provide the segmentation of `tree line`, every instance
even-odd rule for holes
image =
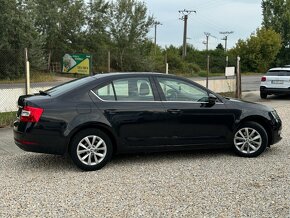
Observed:
[[[107,51],[111,52],[111,67],[117,71],[164,71],[164,63],[168,62],[172,73],[195,73],[206,69],[206,56],[211,55],[211,72],[223,72],[226,56],[231,57],[230,61],[234,62],[236,56],[241,55],[243,71],[250,71],[261,72],[273,65],[290,63],[289,47],[290,43],[290,14],[290,0],[263,0],[261,4],[263,11],[263,20],[262,27],[245,40],[239,40],[234,48],[225,53],[221,44],[217,48],[208,52],[195,49],[192,45],[188,45],[187,57],[182,59],[182,48],[173,45],[163,48],[157,45],[157,49],[148,36],[149,29],[153,27],[154,21],[153,15],[149,14],[145,3],[138,0],[117,0],[113,1],[103,0],[86,1],[82,0],[55,0],[51,1],[37,0],[0,0],[1,13],[0,20],[0,77],[18,77],[22,67],[21,63],[23,54],[22,50],[28,47],[30,58],[34,60],[32,64],[40,69],[44,68],[49,69],[51,62],[60,61],[63,53],[92,53],[94,58],[94,71],[106,71],[107,57]]]

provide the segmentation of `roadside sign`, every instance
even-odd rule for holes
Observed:
[[[91,59],[92,61],[91,55],[85,54],[66,54],[63,56],[62,63],[62,72],[65,73],[69,73],[84,74],[89,75],[91,71]]]
[[[234,76],[235,74],[235,67],[226,67],[225,70],[225,75],[226,77],[230,76]]]

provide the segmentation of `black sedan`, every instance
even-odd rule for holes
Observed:
[[[42,153],[59,154],[69,153],[74,163],[83,170],[96,170],[102,168],[111,158],[113,154],[122,153],[148,151],[181,150],[197,148],[201,149],[206,148],[231,147],[238,155],[246,157],[255,157],[259,155],[268,147],[281,139],[280,135],[282,126],[280,118],[274,109],[263,105],[225,98],[207,89],[188,79],[171,75],[152,73],[110,73],[108,74],[100,74],[75,80],[31,96],[20,96],[18,102],[18,117],[14,124],[14,135],[15,143],[23,150]]]

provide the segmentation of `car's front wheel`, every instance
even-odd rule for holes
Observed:
[[[268,136],[266,131],[263,126],[255,122],[246,122],[239,127],[235,133],[234,138],[234,149],[236,153],[240,156],[247,157],[255,157],[259,155],[266,149],[268,142]]]
[[[83,170],[90,171],[101,169],[110,160],[112,156],[113,150],[112,144],[110,138],[103,132],[97,129],[87,129],[80,131],[73,139],[69,151],[71,157],[73,161],[79,168]]]

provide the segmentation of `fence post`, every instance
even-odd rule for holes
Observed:
[[[108,73],[110,73],[110,71],[111,65],[110,67],[111,64],[110,51],[108,51]]]
[[[166,71],[165,71],[167,75],[168,73],[168,63],[166,63]]]
[[[25,91],[26,95],[30,94],[30,64],[28,58],[28,50],[29,49],[25,48],[25,75],[26,73],[25,80]]]
[[[206,88],[208,88],[209,72],[210,62],[210,55],[207,55],[207,71],[206,84]]]
[[[241,98],[241,80],[240,65],[240,58],[241,57],[237,56],[237,64],[236,79],[236,93],[235,97],[239,99]]]

